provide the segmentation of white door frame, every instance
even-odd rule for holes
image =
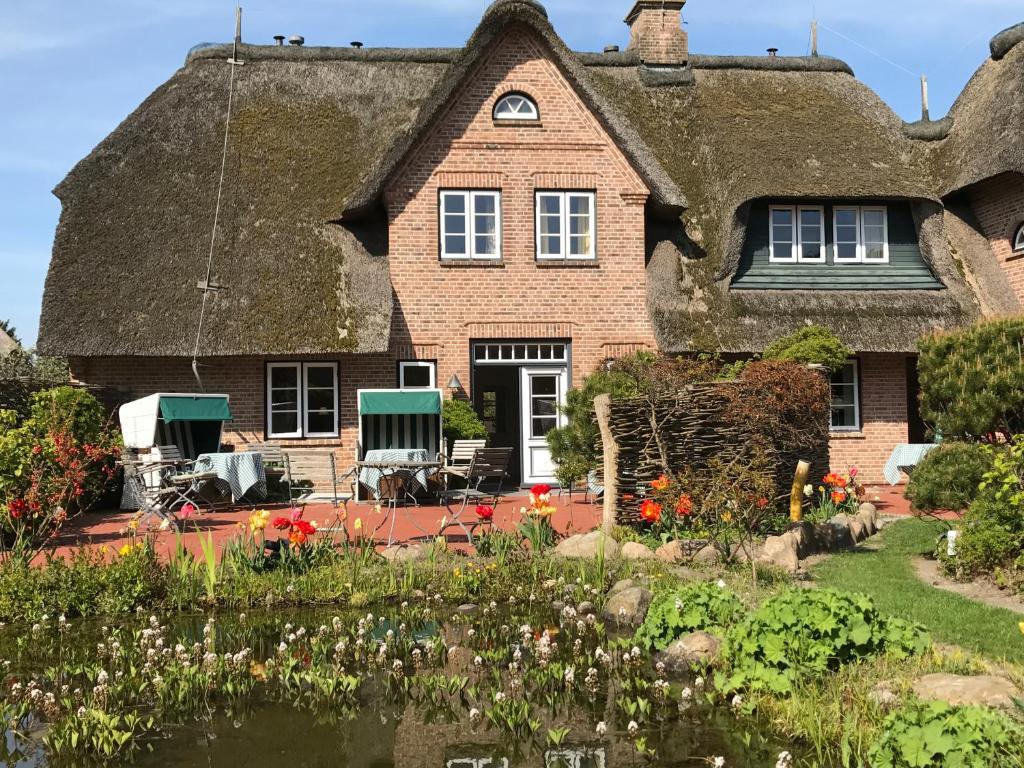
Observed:
[[[525,485],[543,482],[552,484],[555,480],[545,437],[536,438],[532,436],[532,398],[531,379],[537,376],[553,376],[556,380],[556,402],[559,407],[556,417],[556,426],[560,427],[565,425],[567,420],[561,409],[565,402],[565,397],[568,386],[568,365],[550,366],[521,366],[520,371],[521,470],[521,482]],[[550,471],[533,471],[536,463],[550,467]]]

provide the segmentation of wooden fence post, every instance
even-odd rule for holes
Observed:
[[[601,394],[594,399],[595,413],[602,440],[603,466],[603,483],[604,487],[602,528],[609,533],[616,523],[618,464],[619,446],[612,432],[610,422],[610,407],[611,399],[609,394]]]

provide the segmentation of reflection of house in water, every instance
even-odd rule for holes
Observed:
[[[567,747],[555,750],[549,750],[545,755],[545,768],[606,768],[605,747]]]

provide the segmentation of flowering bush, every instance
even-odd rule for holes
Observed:
[[[818,496],[817,505],[811,512],[811,517],[816,520],[823,520],[828,519],[838,514],[855,514],[865,495],[865,488],[857,479],[858,469],[852,466],[847,473],[830,472],[824,476],[816,491]],[[812,498],[815,494],[815,490],[809,483],[804,489],[805,496]]]
[[[112,478],[119,442],[116,432],[110,428],[102,405],[87,391],[65,386],[36,393],[32,398],[29,416],[21,420],[14,411],[0,411],[0,537],[3,549],[9,556],[31,560],[60,528],[68,517],[86,509],[97,500]]]
[[[522,520],[518,528],[520,533],[530,544],[533,551],[538,552],[553,545],[555,538],[555,534],[551,524],[551,518],[555,511],[555,507],[550,502],[551,489],[549,485],[543,484],[537,484],[531,488],[529,496],[529,506],[520,508]]]

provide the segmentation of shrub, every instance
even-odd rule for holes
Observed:
[[[993,454],[987,447],[976,443],[948,442],[929,452],[911,474],[905,494],[915,509],[924,512],[943,510],[961,511],[969,507],[978,494],[978,488],[985,475],[993,467]]]
[[[854,352],[827,328],[815,325],[803,327],[775,341],[764,350],[763,358],[767,360],[790,361],[806,365],[811,364],[822,365],[831,372],[839,370]]]
[[[464,400],[451,398],[443,401],[442,408],[442,416],[444,436],[450,443],[458,439],[478,439],[487,437],[487,432],[482,422],[470,403]]]
[[[754,613],[727,633],[723,656],[731,662],[731,670],[719,676],[719,686],[728,691],[740,689],[789,694],[798,680],[807,676],[819,676],[842,665],[885,652],[902,658],[927,648],[928,640],[922,629],[905,621],[883,616],[867,596],[829,590],[791,590],[768,600]]]
[[[727,589],[708,582],[694,582],[657,594],[643,623],[636,634],[636,641],[648,649],[662,650],[684,634],[697,631],[710,631],[720,633],[737,622],[743,614],[743,605],[737,596]]]
[[[954,707],[943,702],[913,703],[886,716],[882,732],[869,751],[870,765],[897,768],[940,768],[944,766],[961,766],[965,768],[989,768],[1016,764],[1023,757],[1021,745],[1024,741],[1024,733],[1019,726],[1003,714],[988,708],[978,706]]]
[[[1024,432],[1024,387],[1019,386],[1024,377],[1024,357],[1020,354],[1024,340],[1024,317],[983,323],[966,329],[932,335],[920,340],[918,366],[921,391],[921,415],[947,438],[958,437],[981,439],[997,433],[1006,437]]]

